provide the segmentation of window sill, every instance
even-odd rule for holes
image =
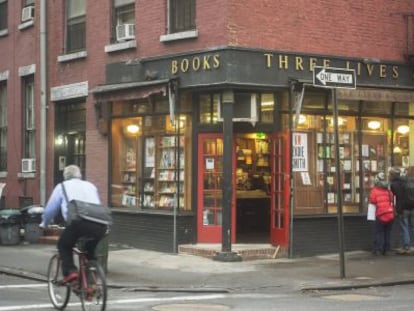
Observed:
[[[5,30],[0,30],[0,37],[7,36],[8,34],[8,29],[3,29]]]
[[[7,171],[0,171],[0,178],[6,178],[7,176]]]
[[[35,21],[31,20],[20,24],[18,27],[19,30],[23,30],[30,27],[34,26],[34,22]]]
[[[36,173],[34,172],[30,173],[18,173],[17,176],[18,178],[23,179],[34,178],[36,177]]]
[[[167,42],[179,40],[189,39],[198,37],[198,30],[190,30],[192,31],[187,31],[175,33],[168,34],[160,36],[160,42]]]
[[[88,57],[87,56],[87,52],[85,51],[79,51],[81,52],[77,52],[64,55],[61,55],[57,57],[57,61],[60,62],[65,62],[74,60],[84,58]]]
[[[130,40],[132,41],[119,42],[108,45],[105,46],[105,51],[106,53],[110,53],[124,50],[136,48],[137,44],[136,45],[136,40]]]

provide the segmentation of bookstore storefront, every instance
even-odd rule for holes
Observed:
[[[146,82],[144,77],[131,77],[130,86],[120,83],[121,75],[125,81],[126,65],[121,63],[108,65],[107,85],[96,88],[93,92],[98,104],[110,107],[108,114],[110,148],[109,199],[116,220],[112,235],[115,240],[138,247],[163,251],[175,251],[178,244],[205,242],[220,243],[223,213],[223,138],[226,134],[221,115],[224,98],[230,89],[233,95],[234,114],[248,111],[233,124],[232,149],[233,194],[231,223],[233,243],[273,243],[281,240],[297,256],[337,251],[337,188],[336,160],[340,162],[340,174],[347,249],[370,249],[372,233],[366,218],[367,198],[376,174],[393,166],[407,168],[414,165],[414,142],[410,141],[410,131],[414,130],[414,116],[411,69],[402,65],[386,64],[367,65],[355,60],[284,54],[251,50],[222,49],[217,51],[151,60],[139,65],[160,72],[160,80]],[[315,88],[311,84],[312,68],[317,65],[357,69],[357,90],[337,90],[338,105],[339,155],[335,155],[333,128],[331,90]],[[292,76],[303,82],[304,90],[303,103],[300,111],[295,110],[295,100],[289,84]],[[171,88],[169,76],[178,81],[176,89]]]

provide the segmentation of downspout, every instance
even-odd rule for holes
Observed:
[[[47,64],[47,58],[46,23],[47,11],[46,4],[46,0],[40,0],[40,151],[40,205],[44,206],[46,202],[46,133],[46,118],[47,100],[46,96],[47,78],[47,70],[46,72]]]

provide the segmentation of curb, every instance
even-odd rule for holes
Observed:
[[[302,288],[301,290],[302,292],[321,291],[334,291],[358,289],[374,287],[384,287],[402,285],[414,284],[414,279],[410,280],[400,280],[385,282],[379,282],[364,284],[353,284],[336,286],[318,287],[314,287]]]
[[[108,282],[107,286],[110,288],[119,289],[126,289],[132,292],[175,292],[198,293],[227,293],[232,292],[228,289],[222,288],[188,288],[184,287],[174,288],[166,288],[154,286],[145,286],[129,285],[116,283],[110,284]],[[0,274],[4,274],[21,278],[42,282],[47,282],[47,277],[36,273],[28,272],[23,270],[15,269],[7,267],[0,267]]]

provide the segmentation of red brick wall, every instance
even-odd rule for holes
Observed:
[[[404,61],[403,56],[406,46],[406,31],[404,19],[401,13],[414,13],[414,1],[396,1],[380,0],[346,1],[318,0],[320,1],[292,0],[273,1],[269,0],[247,1],[229,0],[230,5],[229,28],[230,37],[229,45],[256,47],[286,51],[368,58],[376,58],[386,60],[397,60]]]

